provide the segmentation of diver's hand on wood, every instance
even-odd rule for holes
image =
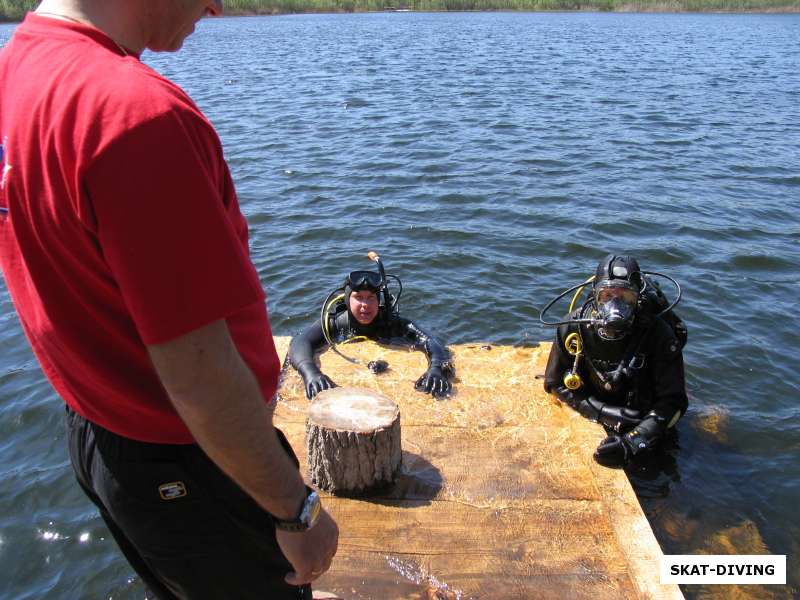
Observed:
[[[612,434],[600,443],[594,454],[595,461],[599,464],[610,467],[623,467],[627,465],[633,455],[633,453],[628,436],[620,436],[616,434]]]
[[[310,400],[323,390],[334,388],[338,386],[311,361],[307,361],[296,367],[304,381],[306,397]]]
[[[445,376],[441,367],[437,366],[432,366],[415,382],[415,390],[422,392],[429,393],[435,398],[440,399],[445,397],[451,392],[451,385],[449,381]]]
[[[324,390],[331,389],[337,387],[337,384],[331,380],[328,376],[322,373],[321,373],[306,383],[306,395],[309,400],[316,396],[319,393]]]

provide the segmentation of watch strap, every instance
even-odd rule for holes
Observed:
[[[291,520],[283,520],[273,516],[272,519],[276,529],[291,532],[302,532],[307,530],[312,527],[317,522],[321,508],[321,502],[317,492],[306,485],[306,495],[297,517]]]

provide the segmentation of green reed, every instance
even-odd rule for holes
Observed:
[[[25,13],[35,8],[39,2],[38,0],[0,0],[0,21],[19,21],[24,17]]]
[[[670,12],[693,11],[745,11],[749,12],[766,11],[800,11],[800,0],[227,0],[224,5],[229,14],[279,14],[303,12],[347,12],[385,10],[398,8],[424,11],[477,11],[510,10],[539,11],[556,10]]]

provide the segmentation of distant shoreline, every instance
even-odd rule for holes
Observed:
[[[225,7],[224,16],[236,17],[241,16],[282,16],[294,14],[333,14],[411,12],[428,13],[465,12],[552,13],[556,12],[573,13],[605,12],[609,13],[675,14],[800,14],[800,0],[795,0],[789,5],[728,8],[719,7],[693,8],[692,4],[714,4],[700,0],[693,2],[655,2],[644,5],[633,2],[618,3],[613,0],[595,0],[578,8],[556,7],[557,2],[552,2],[553,8],[471,8],[456,9],[420,8],[383,8],[353,7],[348,9],[328,7],[320,8],[310,6],[305,9],[283,10],[274,6],[247,8]],[[612,8],[606,8],[613,4],[619,4]],[[482,0],[473,0],[477,4]],[[573,6],[580,3],[572,2]],[[568,0],[564,4],[571,4]]]
[[[800,0],[791,0],[789,5],[758,5],[758,0],[679,0],[659,2],[633,2],[621,0],[591,0],[585,4],[563,0],[564,7],[558,5],[561,0],[530,0],[531,7],[513,8],[498,6],[503,1],[491,0],[464,0],[465,8],[449,10],[435,7],[437,0],[430,0],[427,8],[393,7],[357,6],[355,2],[346,8],[322,5],[314,0],[308,0],[309,4],[306,8],[299,2],[288,0],[267,5],[257,0],[226,3],[223,17],[259,16],[283,16],[295,14],[333,14],[411,12],[431,13],[444,12],[525,12],[548,13],[556,12],[575,13],[603,12],[607,13],[680,14],[800,14]],[[19,23],[29,9],[21,7],[13,14],[0,13],[0,23]]]
[[[507,8],[489,9],[465,9],[455,10],[433,9],[383,9],[379,10],[355,8],[351,10],[335,9],[319,9],[310,8],[306,10],[283,11],[272,9],[239,10],[235,9],[226,9],[223,17],[270,16],[280,16],[308,14],[350,14],[408,12],[417,13],[527,13],[581,13],[652,14],[800,14],[800,5],[793,6],[744,9],[693,9],[669,7],[661,8],[656,7],[648,8],[624,8],[605,10],[595,7],[589,7],[577,9],[556,8],[552,9],[511,9]]]

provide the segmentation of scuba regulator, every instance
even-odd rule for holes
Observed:
[[[567,371],[562,379],[565,387],[572,391],[576,390],[582,387],[583,381],[578,372],[579,361],[581,357],[582,349],[582,342],[580,337],[576,331],[567,336],[565,343],[565,347],[568,353],[575,357],[572,369]]]

